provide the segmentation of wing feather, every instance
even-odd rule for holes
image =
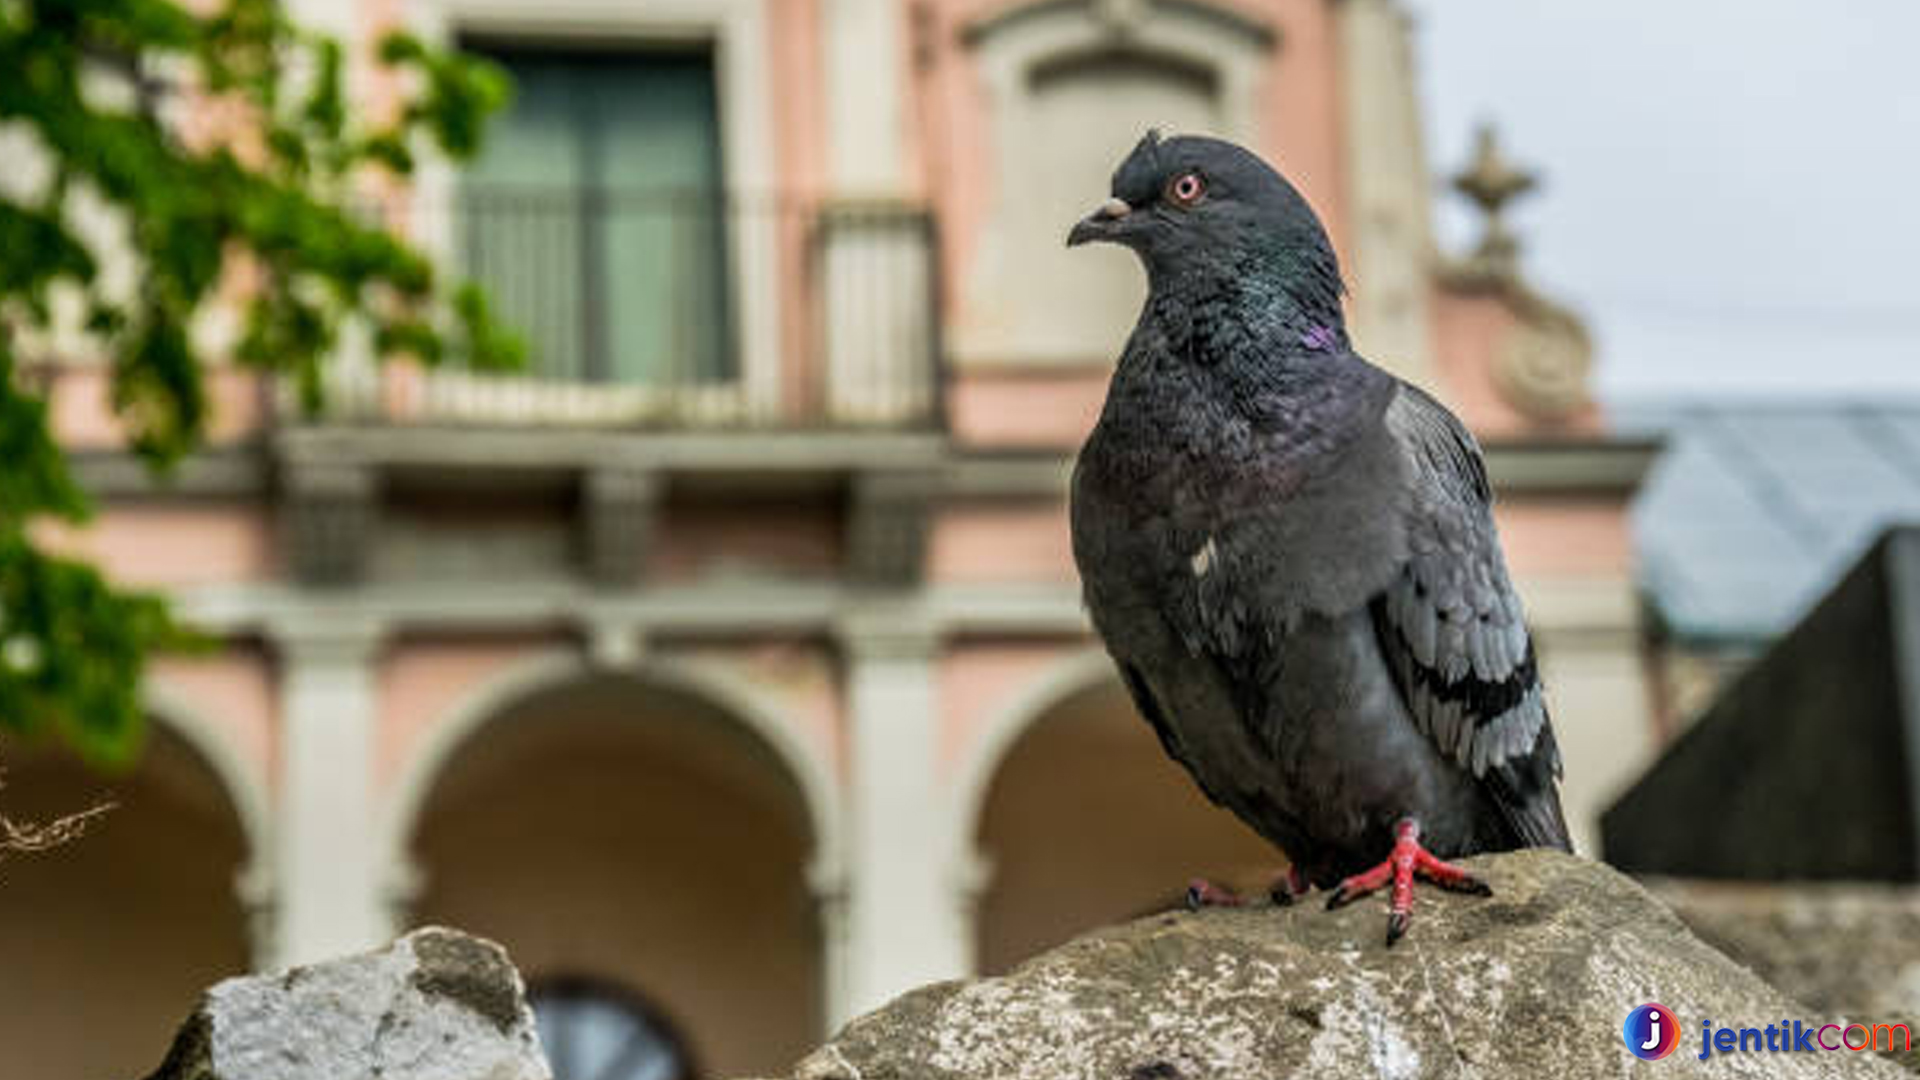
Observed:
[[[1376,631],[1410,715],[1444,755],[1481,781],[1521,842],[1533,846],[1570,847],[1555,785],[1562,769],[1537,670],[1536,655],[1501,555],[1491,511],[1491,491],[1477,444],[1451,413],[1423,392],[1404,383],[1386,418],[1412,466],[1407,511],[1408,558],[1401,571],[1372,606]]]

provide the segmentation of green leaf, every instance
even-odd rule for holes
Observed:
[[[43,192],[0,198],[0,715],[0,730],[61,737],[98,761],[125,758],[139,746],[141,679],[150,653],[205,645],[175,624],[163,597],[114,585],[97,567],[42,546],[46,524],[85,521],[89,507],[50,428],[44,383],[16,362],[19,342],[56,340],[55,310],[78,310],[92,350],[108,358],[112,403],[134,446],[157,471],[168,468],[202,444],[210,420],[205,370],[227,359],[292,379],[310,409],[323,406],[324,372],[343,324],[368,324],[383,355],[407,354],[432,363],[453,356],[487,368],[518,363],[520,345],[470,284],[448,291],[428,258],[385,228],[363,199],[369,169],[405,176],[424,138],[459,158],[477,150],[486,118],[506,101],[509,82],[499,69],[395,33],[380,41],[378,62],[408,76],[393,82],[413,89],[394,114],[373,123],[347,100],[343,44],[292,24],[278,0],[226,0],[190,5],[171,0],[0,0],[0,122],[27,128],[41,145],[56,181]],[[132,260],[138,285],[130,294],[104,292],[97,253],[71,227],[81,191],[89,198],[88,215],[123,225],[114,257]],[[187,330],[215,303],[238,304],[243,328],[232,358],[202,355]],[[138,87],[134,108],[100,109],[81,92],[81,71],[106,63]],[[256,130],[189,137],[170,119],[208,105],[217,98],[223,118],[251,117]],[[78,294],[78,308],[52,302],[63,289]],[[235,277],[248,285],[238,295],[222,287]]]

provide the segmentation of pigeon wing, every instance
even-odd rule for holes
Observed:
[[[1408,459],[1410,495],[1406,503],[1408,560],[1370,607],[1379,642],[1410,715],[1446,758],[1481,782],[1521,842],[1529,846],[1571,848],[1555,785],[1563,769],[1539,679],[1536,657],[1518,596],[1508,578],[1491,513],[1491,492],[1478,446],[1458,420],[1435,399],[1405,383],[1386,413],[1386,423]]]

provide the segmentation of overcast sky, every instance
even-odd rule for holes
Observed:
[[[1415,13],[1431,159],[1437,176],[1450,175],[1465,158],[1478,120],[1496,121],[1512,154],[1543,173],[1546,186],[1515,214],[1536,281],[1584,310],[1598,338],[1601,391],[1616,402],[1666,396],[1886,395],[1891,389],[1920,397],[1920,2],[1910,0],[1554,0],[1407,0]],[[1443,244],[1456,251],[1475,236],[1472,212],[1448,195],[1438,222]]]

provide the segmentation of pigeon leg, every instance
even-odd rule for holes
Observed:
[[[1269,894],[1273,903],[1278,906],[1290,906],[1298,898],[1305,895],[1309,891],[1310,885],[1297,864],[1290,864],[1287,869],[1270,887]]]
[[[1231,890],[1201,878],[1190,879],[1185,896],[1185,903],[1189,910],[1197,911],[1205,907],[1240,907],[1245,903],[1238,894]]]
[[[1491,894],[1491,888],[1463,868],[1438,859],[1419,845],[1419,823],[1409,817],[1396,825],[1394,846],[1387,859],[1379,865],[1343,880],[1329,898],[1327,906],[1331,911],[1391,884],[1389,917],[1386,943],[1390,948],[1404,935],[1411,917],[1414,879],[1420,878],[1447,890],[1485,896]]]

